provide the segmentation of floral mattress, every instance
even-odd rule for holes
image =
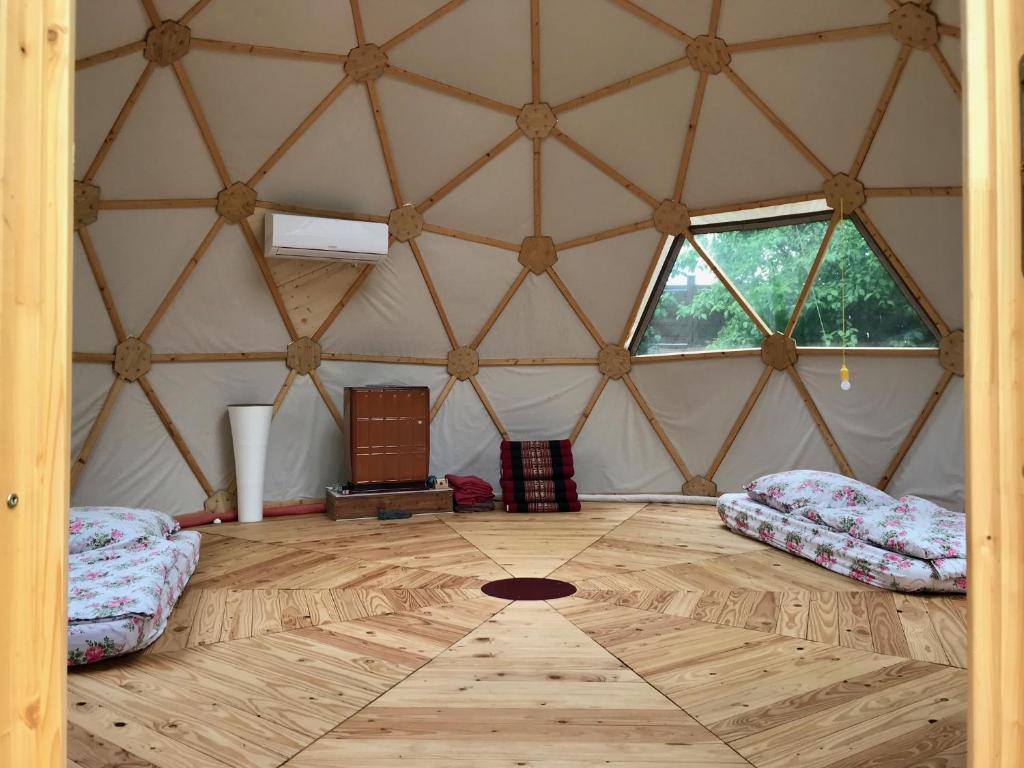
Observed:
[[[68,665],[85,664],[143,648],[155,641],[164,630],[169,615],[197,564],[201,538],[198,532],[180,532],[172,519],[158,512],[120,508],[72,508],[70,519],[69,591],[68,610]]]
[[[892,551],[857,536],[885,541],[886,530],[890,534],[888,542],[892,549],[900,549],[900,543],[891,539],[906,533],[906,526],[886,527],[885,522],[892,523],[892,514],[887,518],[876,511],[884,508],[851,506],[840,508],[810,506],[784,512],[753,500],[745,492],[722,495],[718,501],[718,512],[726,526],[734,531],[812,561],[829,570],[874,586],[904,592],[924,591],[954,593],[966,593],[966,560],[961,557],[926,559],[912,556],[904,551]],[[913,539],[928,545],[928,536]],[[943,553],[951,551],[948,545]]]

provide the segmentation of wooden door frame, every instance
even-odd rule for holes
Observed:
[[[964,127],[966,366],[965,415],[969,550],[969,680],[968,749],[971,768],[1016,768],[1024,763],[1024,503],[1024,265],[1021,232],[1021,157],[1019,61],[1024,53],[1024,6],[1020,0],[964,0],[963,28],[965,55]]]
[[[62,768],[65,764],[66,613],[67,523],[69,474],[72,179],[73,0],[0,0],[0,365],[0,581],[0,765]]]

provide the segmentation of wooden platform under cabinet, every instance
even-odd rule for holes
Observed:
[[[449,488],[416,490],[369,492],[342,494],[327,490],[325,502],[325,512],[328,517],[335,520],[370,517],[376,516],[379,511],[387,509],[396,509],[410,512],[414,514],[449,512],[453,511],[453,491]]]

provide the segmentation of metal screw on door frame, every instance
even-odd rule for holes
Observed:
[[[6,499],[6,503],[9,509],[13,509],[18,505],[19,499],[18,495],[15,493],[10,493]]]

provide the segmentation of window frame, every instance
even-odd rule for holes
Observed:
[[[668,251],[650,291],[628,345],[631,356],[643,359],[675,358],[693,355],[708,356],[708,350],[638,354],[637,349],[647,331],[683,245],[687,242],[687,234],[674,235]],[[929,331],[935,340],[935,347],[873,347],[869,346],[847,347],[847,351],[855,349],[861,352],[875,350],[887,354],[894,354],[894,350],[915,350],[917,355],[922,350],[936,350],[942,337],[940,332],[890,262],[885,252],[872,236],[855,211],[843,217],[852,222],[881,265],[888,273],[922,323]],[[831,208],[817,211],[723,221],[692,226],[689,231],[694,238],[702,234],[741,231],[824,221],[829,221],[835,213]],[[732,349],[712,350],[717,353],[758,350],[757,346]],[[797,349],[821,351],[841,348],[816,346],[806,347],[798,345]]]

